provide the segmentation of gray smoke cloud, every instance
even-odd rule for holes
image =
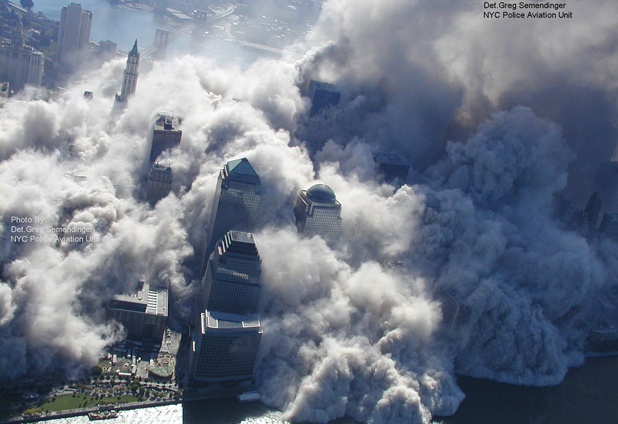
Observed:
[[[36,90],[5,101],[0,109],[0,265],[0,379],[53,371],[59,364],[68,375],[95,365],[100,350],[123,336],[123,329],[105,318],[103,302],[116,293],[131,290],[139,277],[170,284],[175,302],[173,324],[189,318],[197,268],[218,172],[225,161],[246,156],[261,177],[263,208],[255,233],[263,264],[260,310],[264,331],[255,373],[264,402],[282,410],[287,419],[322,423],[346,415],[360,421],[428,423],[432,416],[453,414],[465,396],[456,384],[455,372],[518,384],[543,385],[560,383],[568,368],[582,363],[585,334],[574,317],[596,291],[618,282],[617,244],[609,240],[589,241],[552,219],[552,194],[562,191],[579,194],[588,184],[573,166],[593,167],[615,143],[604,136],[616,133],[609,100],[616,87],[613,22],[617,4],[606,1],[568,3],[575,17],[572,21],[486,20],[479,2],[424,1],[392,2],[327,0],[314,32],[286,51],[282,60],[260,60],[247,69],[219,68],[207,58],[187,56],[153,64],[152,71],[140,73],[136,96],[111,110],[122,79],[123,61],[109,62],[46,101],[36,100]],[[342,240],[331,249],[318,237],[306,239],[296,233],[292,209],[297,193],[317,182],[330,184],[342,205]],[[151,209],[140,200],[148,168],[149,132],[158,111],[182,117],[183,142],[159,160],[174,168],[173,193]],[[97,241],[11,243],[12,228],[38,225],[12,222],[13,217],[38,219],[44,226],[84,230]],[[326,114],[308,120],[309,103],[297,88],[308,77],[335,82],[342,90],[343,103]],[[400,188],[377,182],[372,157],[374,151],[398,151],[414,166],[407,184]],[[445,320],[438,289],[453,291],[470,316],[453,330]],[[605,104],[596,127],[569,109],[580,100]],[[586,154],[580,138],[590,135],[595,142]],[[92,101],[82,98],[85,90],[95,93]]]

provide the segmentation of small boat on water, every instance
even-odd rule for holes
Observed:
[[[257,402],[261,400],[259,393],[255,391],[250,391],[252,392],[246,392],[239,395],[237,395],[237,398],[240,403]]]
[[[118,416],[118,412],[112,409],[108,409],[110,410],[101,410],[93,412],[88,413],[88,416],[90,420],[101,420],[106,419],[117,418]]]

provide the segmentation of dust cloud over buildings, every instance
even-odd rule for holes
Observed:
[[[529,20],[497,22],[483,19],[478,2],[426,1],[394,2],[327,0],[313,31],[283,52],[282,59],[260,59],[247,68],[220,68],[208,57],[186,56],[153,63],[151,71],[141,72],[135,94],[111,114],[115,96],[122,83],[125,60],[110,61],[46,101],[36,100],[34,89],[10,100],[0,99],[0,243],[0,378],[16,378],[57,369],[72,375],[95,364],[100,349],[123,336],[119,324],[105,319],[102,305],[140,279],[170,285],[170,322],[190,320],[192,302],[199,285],[204,239],[221,169],[228,162],[246,157],[260,179],[260,208],[251,230],[259,244],[261,263],[261,300],[258,306],[260,339],[255,374],[264,403],[282,409],[288,419],[324,422],[345,415],[362,421],[428,423],[432,415],[452,414],[465,396],[456,384],[455,372],[519,384],[544,385],[559,383],[569,368],[582,363],[586,337],[585,310],[594,294],[618,283],[617,244],[610,239],[590,239],[564,226],[553,214],[554,193],[565,192],[583,204],[597,163],[610,159],[616,141],[614,97],[618,77],[614,64],[616,2],[569,3],[574,22]],[[181,143],[161,153],[156,160],[174,169],[170,193],[152,207],[135,195],[151,169],[148,134],[161,109],[183,118]],[[300,192],[317,184],[329,185],[341,206],[338,244],[297,232],[294,206]],[[86,228],[98,237],[98,242],[14,242],[10,238],[26,227]],[[310,79],[334,84],[342,92],[339,102],[310,117],[311,103],[300,91]],[[396,152],[411,167],[404,185],[382,182],[373,157],[376,152]],[[595,104],[597,114],[580,113]],[[89,101],[81,95],[85,90],[95,93]],[[10,222],[14,217],[34,222]],[[86,176],[77,180],[64,174]]]

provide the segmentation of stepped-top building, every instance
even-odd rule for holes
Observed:
[[[256,313],[261,289],[260,279],[261,273],[261,260],[255,242],[253,234],[235,231],[229,231],[217,244],[213,255],[209,260],[205,274],[202,280],[202,302],[201,309],[222,312],[246,315]]]
[[[250,231],[257,219],[261,201],[261,183],[260,178],[246,158],[242,158],[227,162],[219,174],[217,185],[205,238],[205,246],[201,269],[201,274],[204,274],[210,255],[214,250],[216,244],[229,230]]]

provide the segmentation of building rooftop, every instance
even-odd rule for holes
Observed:
[[[229,232],[230,236],[230,240],[239,242],[244,243],[255,244],[253,234],[249,233],[241,232],[233,230]]]
[[[312,89],[315,90],[320,90],[327,91],[335,93],[339,93],[339,91],[335,85],[333,84],[315,80],[311,80],[310,83],[310,87],[313,86]]]
[[[390,153],[373,153],[374,160],[375,160],[383,164],[395,165],[408,166],[399,155],[394,154]]]
[[[260,184],[260,179],[258,175],[250,163],[246,158],[241,158],[230,161],[226,163],[225,168],[227,172],[227,177],[234,181],[243,182],[253,184]]]
[[[157,131],[180,131],[179,128],[181,120],[171,115],[160,114],[157,119],[154,125],[154,129]]]
[[[162,165],[158,163],[154,163],[149,174],[149,181],[157,181],[169,184],[173,183],[173,177],[172,168],[168,166]]]
[[[132,49],[129,53],[129,56],[137,56],[139,55],[138,51],[137,40],[136,38],[134,45]]]
[[[168,290],[164,287],[150,285],[143,281],[139,281],[136,293],[129,293],[114,295],[109,303],[109,307],[113,309],[123,309],[155,315],[168,315]]]
[[[236,231],[232,230],[225,234],[221,241],[221,253],[227,253],[236,254],[259,257],[259,254],[255,242],[253,234],[249,233]]]
[[[258,176],[257,174],[246,158],[239,159],[233,160],[227,163],[228,170],[230,174],[238,174],[254,176]]]
[[[328,185],[322,184],[315,184],[307,190],[308,197],[314,201],[326,203],[334,202],[336,200],[336,196],[334,192]]]
[[[201,315],[202,334],[208,330],[220,330],[224,331],[236,330],[244,332],[261,332],[260,321],[258,317],[253,315],[242,315],[206,310]]]

